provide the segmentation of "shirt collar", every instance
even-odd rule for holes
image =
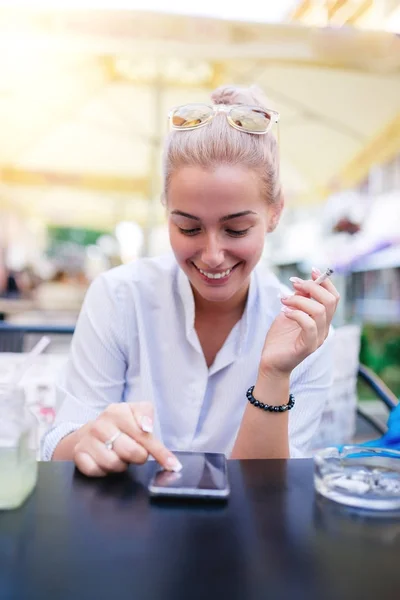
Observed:
[[[189,338],[194,329],[195,311],[194,299],[192,289],[188,278],[182,269],[178,265],[178,279],[177,283],[178,287],[178,292],[182,300],[184,310],[185,320],[185,330],[187,338]]]
[[[240,321],[240,325],[239,336],[237,340],[238,345],[237,348],[237,353],[241,354],[243,350],[249,327],[251,316],[255,308],[258,295],[258,274],[254,268],[250,276],[250,281],[248,295],[245,308],[242,317]]]

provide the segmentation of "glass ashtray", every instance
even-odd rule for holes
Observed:
[[[344,446],[342,447],[331,447],[318,451],[314,456],[314,483],[316,491],[326,498],[345,505],[370,510],[400,510],[400,451],[387,449],[357,446]]]

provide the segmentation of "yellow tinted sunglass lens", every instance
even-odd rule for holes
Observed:
[[[212,114],[212,109],[206,105],[192,104],[194,105],[185,105],[174,110],[172,114],[171,120],[173,127],[184,129],[185,128],[196,127],[206,122]]]
[[[260,110],[243,107],[232,108],[229,114],[230,117],[237,127],[241,128],[250,132],[255,132],[264,133],[270,128],[271,118],[269,114],[261,109]]]

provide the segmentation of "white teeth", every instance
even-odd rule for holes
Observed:
[[[202,274],[208,278],[213,279],[219,279],[225,277],[231,273],[232,269],[229,269],[221,273],[214,274],[205,272],[201,269],[198,270],[202,273]]]

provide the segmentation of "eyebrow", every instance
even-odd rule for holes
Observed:
[[[233,219],[238,218],[252,214],[256,215],[257,213],[253,211],[249,210],[248,210],[236,213],[224,216],[225,217],[220,218],[220,222],[224,222]],[[174,210],[171,214],[182,216],[186,218],[198,221],[202,221],[201,220],[200,218],[181,211],[179,210]]]

